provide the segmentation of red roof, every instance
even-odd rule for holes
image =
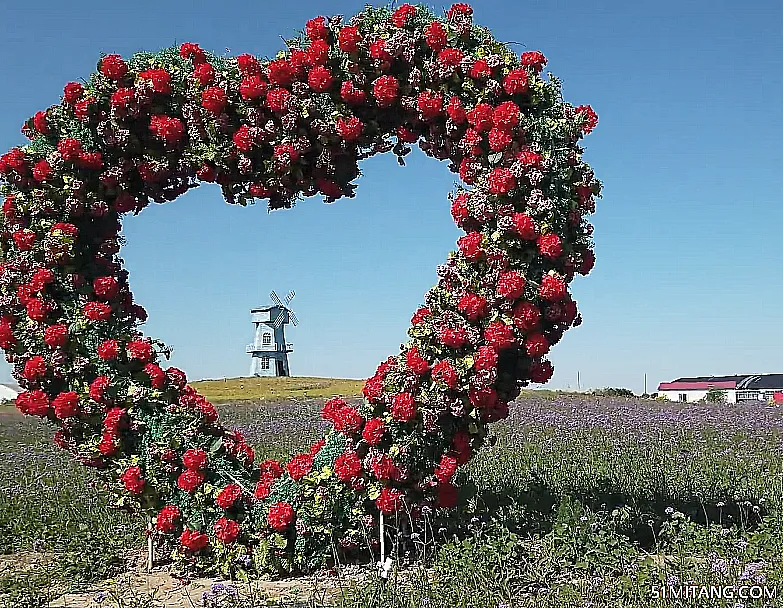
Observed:
[[[715,382],[681,382],[661,383],[658,388],[659,391],[692,390],[708,390],[712,388],[719,389],[736,389],[736,381],[717,381]]]

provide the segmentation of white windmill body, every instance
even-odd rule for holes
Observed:
[[[294,291],[289,292],[283,303],[273,290],[270,295],[272,301],[271,305],[251,309],[251,319],[254,325],[254,342],[247,346],[247,353],[251,354],[251,361],[250,376],[290,376],[288,357],[288,353],[293,352],[293,345],[285,341],[284,326],[291,322],[295,327],[298,323],[298,319],[288,305],[295,295]]]

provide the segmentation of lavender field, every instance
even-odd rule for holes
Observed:
[[[659,605],[650,600],[651,584],[671,582],[706,581],[737,584],[747,580],[783,583],[781,527],[783,515],[783,411],[761,405],[708,405],[541,393],[527,395],[512,406],[510,419],[495,426],[493,442],[458,475],[465,506],[449,520],[436,522],[438,556],[427,566],[441,576],[417,587],[419,596],[387,584],[383,589],[358,588],[344,600],[351,605],[370,605],[366,597],[385,598],[383,605],[412,605],[404,598],[432,596],[432,605],[495,606],[507,600],[523,606],[566,605],[564,597],[578,605]],[[143,522],[137,517],[108,509],[95,473],[74,463],[47,440],[52,430],[7,408],[0,409],[0,598],[17,606],[40,606],[64,591],[109,576],[124,566],[123,557],[143,543]],[[321,400],[224,404],[220,412],[231,425],[242,430],[257,449],[259,458],[284,457],[313,443],[326,427],[319,417]],[[448,586],[448,579],[463,579],[465,567],[484,574],[474,579],[477,593],[466,595],[460,584]],[[779,599],[742,605],[774,606]]]

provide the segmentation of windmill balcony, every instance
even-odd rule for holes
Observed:
[[[293,352],[293,343],[286,343],[285,345],[279,344],[271,344],[265,345],[251,344],[247,345],[246,350],[247,353],[262,352]]]

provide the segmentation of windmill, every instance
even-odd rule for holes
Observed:
[[[251,355],[250,376],[290,376],[288,354],[293,351],[293,344],[285,342],[284,327],[288,323],[298,326],[298,319],[289,306],[296,294],[293,290],[288,292],[283,302],[278,296],[274,290],[270,293],[271,305],[251,309],[251,320],[254,325],[254,342],[247,346],[247,353]]]

